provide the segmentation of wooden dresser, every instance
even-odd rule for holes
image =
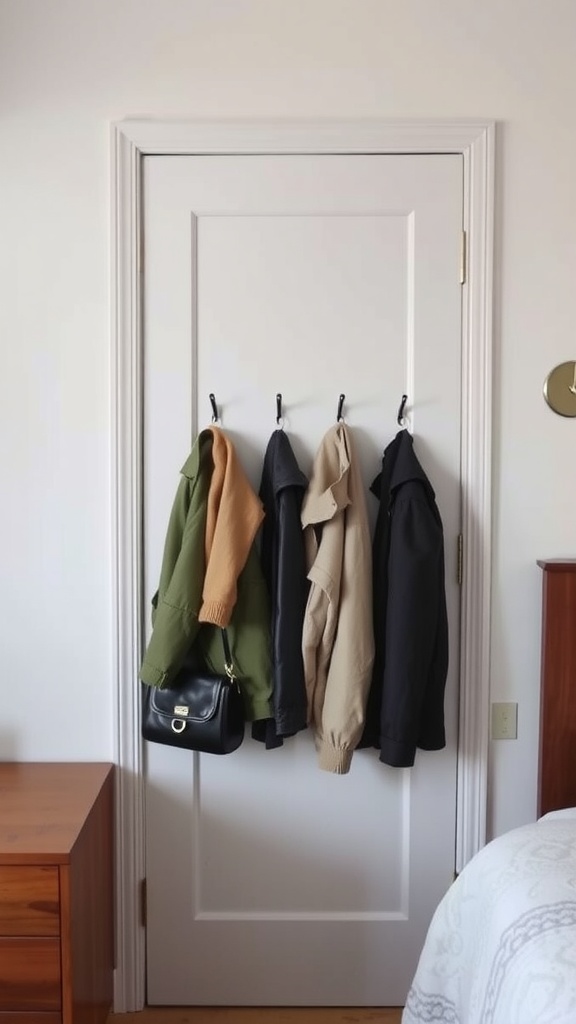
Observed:
[[[576,560],[563,560],[557,559],[537,562],[543,571],[542,656],[538,814],[562,808],[576,806]]]
[[[113,977],[113,765],[97,763],[4,763],[0,763],[0,1024],[102,1024],[111,1006]]]

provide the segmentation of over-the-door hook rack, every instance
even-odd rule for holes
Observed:
[[[405,394],[403,394],[399,408],[397,418],[397,422],[399,426],[404,426],[405,422],[404,411],[408,396]]]
[[[337,412],[337,422],[343,421],[343,415],[342,415],[345,398],[345,394],[341,393],[339,397]]]
[[[212,408],[213,415],[212,416],[212,422],[216,424],[219,420],[219,416],[214,393],[210,393],[209,398]]]
[[[282,407],[282,394],[277,392],[276,397],[276,422],[278,427],[281,427],[283,422]]]

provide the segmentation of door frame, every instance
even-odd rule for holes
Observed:
[[[145,847],[143,752],[140,732],[138,672],[142,655],[144,631],[142,495],[143,476],[142,327],[143,273],[142,222],[142,161],[146,155],[267,154],[462,154],[464,171],[464,230],[466,234],[466,264],[462,294],[462,563],[459,727],[457,769],[456,866],[458,871],[486,842],[488,752],[491,549],[492,310],[495,135],[495,122],[479,120],[408,121],[228,121],[216,122],[131,119],[112,124],[111,252],[111,455],[112,543],[111,590],[114,759],[117,765],[116,842],[116,942],[115,1011],[124,1012],[142,1009],[145,999],[145,930],[143,910]]]

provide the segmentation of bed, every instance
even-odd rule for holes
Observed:
[[[539,562],[544,571],[539,799],[540,819],[495,838],[470,861],[442,900],[432,920],[402,1016],[402,1024],[576,1024],[576,772],[574,768],[574,740],[576,733],[576,562]]]
[[[554,812],[533,823],[514,830],[494,840],[476,855],[455,881],[434,914],[402,1019],[404,1024],[576,1024],[576,809]]]

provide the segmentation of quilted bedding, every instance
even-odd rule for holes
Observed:
[[[431,923],[402,1018],[402,1024],[576,1024],[576,809],[551,813],[535,823],[514,830],[492,841],[471,860],[440,903]]]

